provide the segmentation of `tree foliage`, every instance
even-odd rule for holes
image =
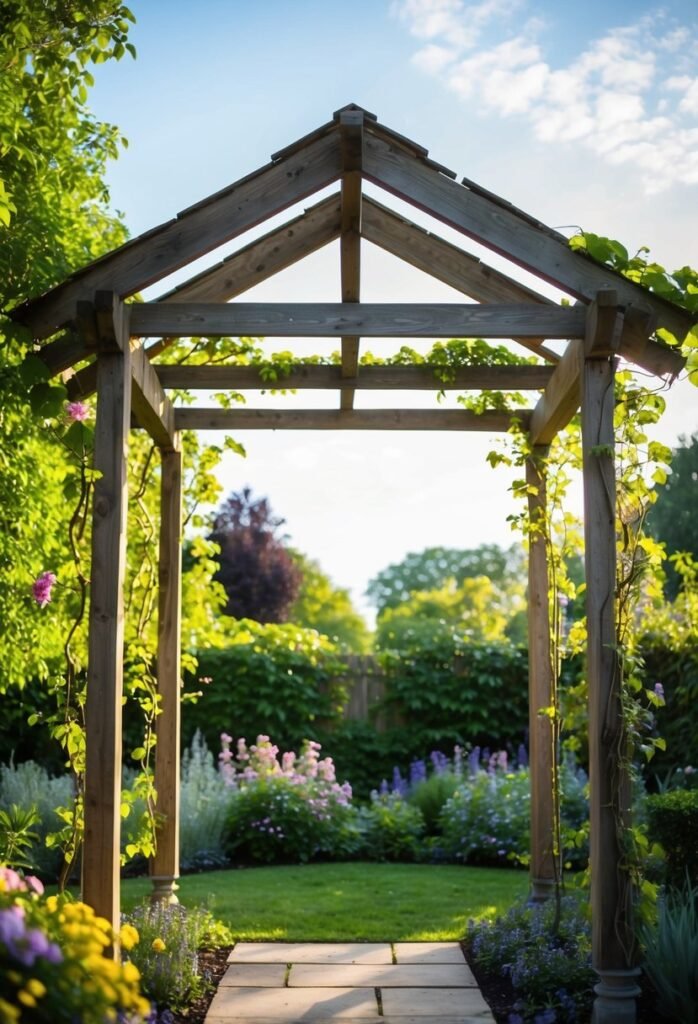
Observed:
[[[249,488],[245,488],[240,492],[232,492],[217,513],[209,539],[219,546],[220,551],[217,557],[219,568],[215,578],[224,588],[228,599],[224,609],[225,614],[239,619],[246,618],[262,623],[280,623],[288,620],[290,609],[299,592],[301,572],[277,532],[286,520],[273,515],[267,498],[254,499]]]
[[[302,574],[299,592],[289,611],[289,621],[299,626],[314,629],[340,645],[344,649],[353,653],[366,653],[370,645],[370,634],[366,622],[354,606],[348,590],[334,585],[331,579],[322,570],[318,562],[292,549],[291,555]]]
[[[647,529],[652,536],[665,544],[668,555],[684,552],[690,553],[698,561],[698,516],[696,512],[698,497],[698,432],[688,441],[685,436],[679,438],[680,445],[673,451],[671,459],[671,472],[658,494],[658,499],[649,511],[647,519]],[[668,568],[668,593],[674,598],[678,592],[680,579],[674,568]]]
[[[388,608],[394,608],[409,599],[413,592],[437,590],[453,579],[458,587],[468,578],[485,576],[498,585],[508,584],[515,576],[520,575],[522,560],[522,550],[514,546],[505,550],[494,544],[484,544],[472,549],[458,549],[442,547],[431,547],[419,552],[410,552],[401,562],[390,565],[371,580],[367,588],[367,595],[376,606],[379,614]]]

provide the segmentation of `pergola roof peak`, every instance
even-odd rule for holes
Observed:
[[[75,324],[78,301],[92,301],[97,291],[108,289],[124,300],[339,180],[340,191],[162,295],[160,302],[227,301],[335,239],[340,238],[342,301],[360,302],[360,239],[370,241],[480,302],[549,304],[549,300],[364,194],[363,183],[368,181],[442,222],[583,303],[590,304],[601,290],[614,288],[628,315],[622,354],[653,373],[675,375],[684,364],[678,354],[648,339],[648,333],[659,325],[682,337],[694,323],[692,315],[569,247],[564,236],[469,179],[455,180],[455,173],[428,158],[428,150],[379,122],[376,115],[353,103],[336,110],[331,120],[273,155],[269,163],[184,210],[174,218],[142,234],[76,272],[50,290],[14,309],[11,316],[30,327],[38,341]],[[71,336],[43,347],[42,353],[53,370],[64,369],[86,356],[79,340]],[[358,337],[343,338],[345,376],[357,375]],[[522,342],[552,362],[559,358],[537,338]]]

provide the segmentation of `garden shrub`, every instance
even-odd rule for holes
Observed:
[[[225,839],[227,821],[233,794],[214,762],[213,756],[201,734],[197,730],[189,748],[185,750],[182,760],[180,794],[180,863],[183,870],[192,871],[221,867],[226,864]]]
[[[666,855],[667,877],[670,883],[681,886],[687,876],[698,885],[698,862],[695,855],[698,850],[698,790],[674,790],[669,792],[648,797],[646,803],[650,840],[660,843]]]
[[[555,926],[557,911],[555,899],[541,904],[519,903],[495,922],[470,922],[467,939],[475,964],[485,971],[508,978],[519,998],[515,1007],[517,1013],[509,1016],[510,1024],[547,1020],[561,1024],[573,1024],[588,1019],[593,997],[593,985],[597,979],[591,968],[591,943],[590,924],[581,902],[577,897],[566,896],[561,899],[559,923]]]
[[[527,685],[528,668],[526,650],[506,643],[493,644],[475,643],[451,627],[428,622],[429,630],[413,629],[401,634],[399,647],[383,649],[379,657],[386,673],[388,693],[385,703],[388,710],[408,724],[414,738],[410,748],[425,751],[435,747],[463,746],[467,742],[503,747],[516,747],[525,734],[528,722]]]
[[[510,861],[522,861],[528,856],[530,841],[530,793],[529,776],[526,770],[511,772],[503,770],[479,771],[467,777],[444,807],[441,815],[442,845],[447,858],[458,862],[483,865],[500,864]]]
[[[157,1009],[180,1010],[206,990],[206,982],[198,972],[198,951],[207,932],[211,914],[201,909],[188,910],[181,905],[169,905],[161,902],[142,904],[126,917],[124,921],[136,928],[140,940],[129,952],[129,958],[140,971],[142,991],[156,1004]]]
[[[442,826],[441,817],[443,809],[448,801],[452,798],[460,782],[459,777],[450,771],[444,771],[439,773],[435,773],[420,782],[410,791],[408,799],[411,804],[419,809],[422,815],[427,835],[440,834]]]
[[[360,810],[360,820],[363,837],[365,856],[372,861],[413,861],[422,859],[422,841],[425,831],[424,817],[418,807],[413,806],[396,793],[384,794],[374,793],[370,806]]]
[[[13,805],[27,811],[34,807],[38,819],[31,827],[37,838],[26,853],[33,869],[46,878],[56,878],[62,859],[60,849],[46,846],[46,836],[62,827],[64,823],[55,812],[58,807],[71,807],[74,796],[73,782],[68,775],[53,777],[40,765],[33,761],[28,761],[21,764],[0,765],[0,809],[8,811]]]
[[[643,968],[657,995],[662,1017],[667,1017],[679,1024],[698,1024],[698,910],[698,886],[692,886],[686,882],[681,889],[670,892],[659,901],[657,924],[653,927],[645,927],[640,934],[645,950]]]
[[[249,620],[232,621],[226,627],[227,647],[197,651],[198,666],[197,673],[186,678],[186,691],[202,693],[195,705],[185,701],[182,716],[182,737],[185,744],[190,743],[196,730],[200,730],[210,748],[216,747],[220,733],[232,727],[237,736],[273,735],[284,749],[298,748],[305,737],[314,732],[317,724],[329,724],[340,720],[346,696],[341,677],[344,666],[335,645],[314,631],[291,625],[265,625]]]
[[[360,847],[361,839],[356,814],[351,804],[351,786],[337,783],[332,758],[319,759],[320,744],[305,740],[299,757],[292,751],[284,753],[279,762],[277,749],[264,734],[248,749],[244,739],[238,740],[236,755],[230,751],[231,737],[224,734],[222,738],[221,771],[233,794],[227,826],[227,846],[230,853],[243,860],[255,863],[297,863],[319,858],[345,859],[354,855]]]
[[[123,930],[119,936],[114,935],[107,921],[96,916],[92,908],[65,895],[44,897],[42,884],[30,876],[24,879],[9,869],[0,867],[0,1020],[5,1024],[27,1020],[40,1024],[99,1024],[119,1018],[137,1024],[150,1015],[151,1007],[140,991],[140,973],[133,963],[121,963],[102,954],[114,941],[126,950],[139,940],[134,928]]]

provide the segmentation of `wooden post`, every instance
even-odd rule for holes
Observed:
[[[553,782],[555,732],[551,718],[539,711],[553,704],[554,672],[550,639],[549,581],[547,545],[543,530],[546,504],[546,476],[540,462],[547,452],[547,447],[540,446],[533,449],[533,456],[526,461],[526,480],[529,488],[528,507],[531,530],[529,534],[528,591],[529,734],[529,753],[531,796],[531,854],[530,871],[531,897],[533,901],[544,901],[552,895],[559,877],[559,865],[555,858],[555,824]]]
[[[155,772],[155,785],[157,792],[157,812],[160,818],[156,836],[156,852],[150,864],[153,901],[175,903],[179,865],[180,735],[180,674],[182,511],[182,454],[175,434],[174,450],[162,451],[161,484],[161,522],[159,564],[159,607],[157,676],[160,711],[156,721]]]
[[[623,865],[622,830],[629,823],[630,785],[622,760],[625,748],[616,629],[616,488],[614,460],[614,354],[623,322],[613,293],[605,297],[601,292],[589,311],[582,385],[582,422],[587,629],[587,669],[589,696],[590,838],[592,929],[592,961],[599,978],[592,1018],[593,1024],[635,1024],[637,995],[631,878]]]
[[[86,721],[85,829],[81,897],[118,931],[120,910],[120,825],[122,738],[123,641],[124,627],[123,592],[126,554],[127,488],[127,461],[130,420],[131,371],[127,330],[123,330],[123,305],[102,293],[97,321],[99,325],[96,417],[94,467],[101,474],[95,483],[93,517]]]

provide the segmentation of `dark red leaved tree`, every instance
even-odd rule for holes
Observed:
[[[210,538],[220,546],[219,562],[220,568],[215,577],[223,586],[228,597],[225,613],[236,618],[250,618],[262,623],[278,623],[287,621],[289,610],[298,594],[302,578],[302,573],[289,554],[278,531],[286,520],[273,515],[267,498],[254,499],[249,487],[239,492],[233,492],[222,505],[216,517]]]

